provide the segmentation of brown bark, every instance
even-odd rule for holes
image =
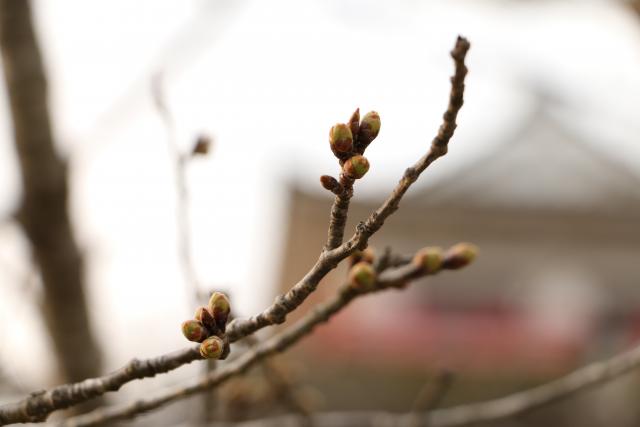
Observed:
[[[23,194],[17,216],[31,244],[33,256],[41,272],[44,291],[43,311],[48,329],[55,347],[62,375],[68,381],[76,381],[96,376],[101,370],[100,353],[91,332],[85,299],[83,258],[74,239],[67,208],[68,194],[66,163],[56,153],[52,134],[47,101],[47,82],[40,52],[34,32],[29,1],[21,0],[0,0],[0,47],[12,118],[16,149],[20,165]]]

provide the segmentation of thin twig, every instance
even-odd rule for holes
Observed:
[[[158,75],[153,80],[152,89],[154,102],[167,131],[167,144],[173,161],[174,175],[176,190],[176,208],[175,208],[177,228],[178,253],[182,270],[189,296],[192,301],[188,306],[193,307],[197,305],[200,298],[200,289],[191,254],[191,237],[189,219],[189,196],[186,181],[186,166],[189,157],[181,152],[177,139],[173,116],[166,103],[162,83],[162,76]]]
[[[151,397],[137,400],[128,404],[98,409],[88,414],[75,417],[62,422],[57,426],[64,427],[81,427],[96,426],[121,420],[130,419],[138,415],[161,407],[170,403],[218,386],[231,378],[243,373],[256,364],[267,358],[285,350],[312,332],[319,324],[327,322],[331,317],[346,307],[351,301],[361,296],[406,284],[408,281],[440,272],[439,270],[427,273],[416,266],[410,265],[393,270],[389,270],[380,276],[372,290],[367,292],[357,291],[348,284],[343,285],[333,299],[326,303],[317,306],[295,324],[264,342],[246,352],[220,369],[186,385],[170,389]]]
[[[175,129],[175,121],[166,102],[162,76],[161,73],[154,78],[152,87],[155,104],[166,128],[167,134],[167,143],[173,162],[176,193],[176,207],[175,205],[178,248],[178,253],[181,269],[185,280],[186,290],[189,297],[189,309],[193,310],[199,303],[202,297],[201,287],[195,269],[191,247],[191,227],[189,216],[190,201],[187,182],[186,168],[191,157],[180,150]],[[214,391],[203,397],[202,412],[202,421],[211,421],[211,407],[215,399]],[[210,372],[216,369],[217,362],[209,359],[204,365],[204,372]]]
[[[359,224],[354,235],[348,241],[329,251],[323,251],[316,262],[303,278],[283,295],[278,296],[272,305],[257,315],[245,320],[235,320],[227,326],[227,335],[231,343],[237,341],[267,326],[284,323],[287,315],[298,307],[316,288],[321,280],[342,261],[358,249],[365,249],[369,239],[383,224],[386,219],[397,210],[400,200],[412,184],[427,167],[438,158],[446,154],[448,143],[456,126],[455,120],[463,102],[464,78],[467,71],[463,61],[470,45],[466,39],[459,37],[451,54],[455,63],[455,73],[451,80],[452,84],[449,104],[437,136],[433,139],[429,152],[407,170],[389,198],[363,222]],[[123,385],[131,381],[164,373],[201,358],[196,346],[149,359],[132,361],[124,367],[110,374],[76,383],[63,385],[33,395],[16,402],[0,406],[0,425],[10,423],[42,421],[53,411],[66,408],[101,395],[109,391],[116,391]]]
[[[331,250],[336,248],[342,244],[344,235],[350,201],[353,196],[353,190],[354,180],[341,173],[340,176],[340,188],[343,190],[336,195],[330,211],[330,220],[328,230],[328,239],[324,250]]]

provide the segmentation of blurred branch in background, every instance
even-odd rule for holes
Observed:
[[[640,0],[630,0],[629,3],[630,7],[637,13],[638,17],[640,17]]]
[[[42,275],[43,289],[43,302],[42,307],[60,366],[61,377],[66,381],[77,381],[97,375],[101,370],[101,353],[92,332],[85,299],[84,266],[83,257],[74,239],[67,206],[69,193],[67,164],[56,152],[48,109],[47,81],[40,52],[33,28],[30,2],[21,0],[1,0],[0,5],[0,40],[5,80],[9,98],[16,148],[19,160],[23,191],[22,200],[16,216],[30,241],[34,258]]]
[[[163,86],[163,76],[159,74],[154,77],[152,84],[152,91],[154,103],[166,129],[167,135],[167,143],[174,170],[174,177],[176,188],[176,216],[178,251],[181,270],[183,274],[188,298],[191,302],[189,306],[197,305],[203,295],[201,289],[193,263],[191,245],[191,228],[189,218],[189,194],[188,190],[186,168],[193,155],[206,154],[210,148],[211,142],[207,137],[197,141],[195,148],[190,153],[183,153],[177,140],[174,118],[166,102]],[[197,147],[202,147],[198,152]]]
[[[183,274],[187,299],[191,308],[198,305],[200,300],[207,296],[200,283],[193,262],[191,238],[190,203],[186,169],[190,162],[195,156],[208,154],[212,143],[210,138],[203,135],[198,138],[190,152],[183,152],[177,139],[174,118],[167,104],[163,84],[163,74],[157,74],[152,81],[152,92],[154,103],[166,129],[167,135],[167,141],[170,157],[173,163],[176,192],[176,225],[177,229],[178,253],[180,268]],[[213,415],[216,404],[216,391],[212,390],[203,396],[201,404],[200,418],[205,423],[213,420]],[[215,371],[217,362],[213,360],[208,360],[204,367],[204,373]]]

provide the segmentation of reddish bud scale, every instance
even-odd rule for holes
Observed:
[[[219,359],[222,354],[223,354],[225,345],[223,340],[217,336],[213,336],[208,338],[201,343],[199,351],[202,357],[208,359]]]
[[[438,271],[442,268],[443,260],[443,256],[442,249],[438,247],[427,247],[422,249],[416,253],[413,259],[413,264],[420,268],[425,273],[429,274],[434,273]]]
[[[352,115],[348,123],[353,137],[354,139],[354,143],[357,143],[357,138],[359,133],[360,123],[360,117],[359,108],[355,110],[355,111]]]
[[[469,264],[474,261],[477,256],[478,250],[475,245],[468,243],[460,243],[451,247],[444,256],[443,267],[449,269],[458,269],[468,265]]]
[[[182,332],[185,337],[190,341],[197,342],[202,342],[208,336],[208,332],[204,326],[199,322],[195,320],[188,320],[182,323]]]
[[[376,273],[373,267],[369,264],[365,262],[359,262],[353,266],[349,272],[349,284],[355,289],[361,291],[367,291],[372,290],[374,286],[376,281]]]
[[[343,173],[352,179],[360,179],[368,172],[369,168],[369,163],[365,156],[357,155],[350,158],[344,163],[343,168]]]
[[[199,307],[196,311],[195,315],[195,319],[205,326],[211,331],[216,331],[216,323],[213,315],[207,307]]]

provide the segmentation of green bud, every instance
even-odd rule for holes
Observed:
[[[343,168],[343,172],[349,177],[353,179],[357,179],[361,178],[366,174],[369,169],[369,163],[365,156],[357,155],[350,158],[344,163]]]
[[[203,358],[210,359],[219,359],[222,354],[223,354],[225,345],[223,340],[216,336],[212,336],[203,341],[200,346],[200,353]]]
[[[381,124],[380,117],[378,113],[374,111],[369,111],[363,118],[360,124],[359,130],[357,138],[358,144],[358,152],[363,153],[366,148],[377,136],[380,130]]]
[[[351,152],[353,148],[353,136],[350,127],[346,124],[336,124],[331,128],[329,137],[330,145],[333,152],[337,157],[342,157],[342,156]]]
[[[213,314],[217,327],[224,331],[228,317],[230,313],[230,303],[228,299],[225,294],[218,292],[214,292],[210,298],[208,306],[209,311]]]
[[[216,323],[213,315],[208,308],[203,306],[198,308],[195,313],[195,319],[205,326],[211,331],[214,331],[216,328]]]
[[[443,253],[441,248],[437,247],[427,247],[418,251],[415,255],[413,259],[413,264],[422,269],[423,272],[428,274],[437,272],[441,269],[443,262]]]
[[[475,245],[468,243],[458,243],[450,248],[446,253],[444,258],[443,267],[449,269],[459,269],[471,263],[477,257],[478,249]]]
[[[182,330],[183,334],[189,341],[198,342],[202,342],[208,336],[208,332],[206,328],[199,321],[195,320],[188,320],[182,323]]]
[[[357,290],[362,291],[368,291],[372,289],[376,282],[376,273],[373,267],[369,264],[365,262],[359,262],[352,267],[348,275],[350,286]]]

